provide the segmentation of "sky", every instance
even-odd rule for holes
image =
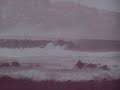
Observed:
[[[119,10],[120,12],[119,4],[119,0],[35,0],[0,0],[0,38],[16,38],[21,39],[28,38],[33,39],[50,38],[63,38],[84,39],[97,39],[116,40],[120,40],[120,35],[119,37],[120,32],[119,30],[120,28],[119,23],[120,25],[119,19],[120,15]]]
[[[99,9],[103,9],[115,11],[120,12],[120,0],[50,0],[53,2],[69,2],[70,1],[82,4],[89,7],[94,7]]]

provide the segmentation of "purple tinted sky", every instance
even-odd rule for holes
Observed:
[[[103,9],[115,11],[120,12],[120,0],[50,0],[53,2],[66,2],[70,1],[82,4],[90,7],[94,7],[99,9]]]
[[[87,0],[80,0],[81,6],[78,2],[79,0],[74,0],[78,3],[68,2],[57,2],[61,0],[50,0],[52,1],[52,3],[48,0],[0,0],[0,38],[28,38],[39,39],[43,37],[52,38],[68,38],[87,39],[109,39],[120,40],[120,25],[119,27],[120,21],[119,23],[120,13],[118,12],[118,8],[114,6],[115,4],[110,0],[110,4],[104,4],[103,6],[103,0],[101,0],[102,7],[100,7],[96,1],[98,0],[92,0],[90,1],[95,3],[91,3]],[[91,7],[92,6],[97,8],[99,9],[92,8],[88,8],[89,6]],[[100,9],[108,9],[106,10],[98,10]],[[112,10],[116,11],[114,12],[110,11]],[[67,0],[62,0],[63,1],[69,1]],[[113,3],[113,8],[112,6]]]

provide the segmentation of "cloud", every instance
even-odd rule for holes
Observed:
[[[16,36],[21,36],[23,39],[23,36],[28,36],[31,34],[32,36],[37,37],[43,37],[41,36],[48,37],[58,37],[58,32],[62,33],[61,34],[60,37],[67,38],[82,38],[109,39],[115,39],[120,37],[119,34],[120,33],[119,30],[120,27],[117,27],[116,20],[117,17],[115,16],[118,14],[114,13],[95,9],[88,8],[81,5],[79,6],[75,4],[72,5],[74,5],[74,9],[69,3],[67,4],[60,3],[58,7],[57,5],[59,4],[54,3],[52,7],[50,5],[50,7],[45,4],[46,5],[45,7],[41,7],[41,4],[37,3],[33,0],[30,0],[29,2],[25,0],[10,0],[9,1],[9,5],[7,2],[4,1],[8,1],[8,0],[0,0],[4,2],[1,6],[1,2],[0,5],[0,37],[8,37],[8,39],[10,35],[11,37]],[[72,1],[83,4],[84,5],[90,6],[93,5],[93,6],[98,4],[99,2],[101,6],[103,2],[103,0],[99,0],[100,1],[96,2],[97,0],[51,0],[52,3],[58,1],[56,2]],[[104,3],[102,7],[104,7],[105,4]],[[113,2],[110,0],[111,4]],[[39,0],[41,1],[43,1],[43,0]],[[104,0],[104,1],[108,2],[105,0]],[[12,1],[13,1],[15,2],[13,3]],[[50,0],[46,0],[48,1]]]
[[[120,0],[50,0],[53,2],[72,2],[79,3],[86,6],[93,7],[100,9],[103,9],[116,11],[120,11],[120,5],[119,7],[120,1]]]
[[[49,0],[52,2],[79,2],[81,0]]]

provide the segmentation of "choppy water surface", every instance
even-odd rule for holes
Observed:
[[[24,77],[31,78],[35,80],[43,80],[47,79],[62,80],[83,80],[100,79],[107,78],[112,79],[116,79],[120,78],[120,52],[84,52],[76,51],[66,50],[62,47],[55,47],[49,46],[45,48],[34,48],[16,49],[0,48],[0,61],[2,62],[6,62],[17,61],[21,63],[21,67],[16,67],[18,68],[13,67],[5,68],[0,68],[0,75],[10,75],[8,76],[19,78]],[[90,63],[106,65],[110,68],[110,71],[101,70],[97,69],[85,69],[81,70],[73,69],[74,66],[78,59],[86,63]]]

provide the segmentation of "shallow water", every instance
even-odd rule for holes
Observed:
[[[35,80],[53,79],[56,80],[82,80],[101,79],[107,78],[112,79],[116,79],[120,78],[120,52],[85,52],[65,50],[62,48],[58,47],[54,48],[53,47],[51,48],[30,48],[20,49],[16,49],[0,48],[0,61],[3,62],[7,62],[16,61],[20,62],[22,66],[21,67],[13,68],[14,67],[6,68],[0,68],[0,75],[8,75],[12,77],[21,78],[25,77],[34,79]],[[81,70],[73,69],[74,65],[78,60],[79,58],[82,62],[89,63],[99,64],[106,65],[110,68],[110,71],[101,70],[97,69],[85,69]]]

